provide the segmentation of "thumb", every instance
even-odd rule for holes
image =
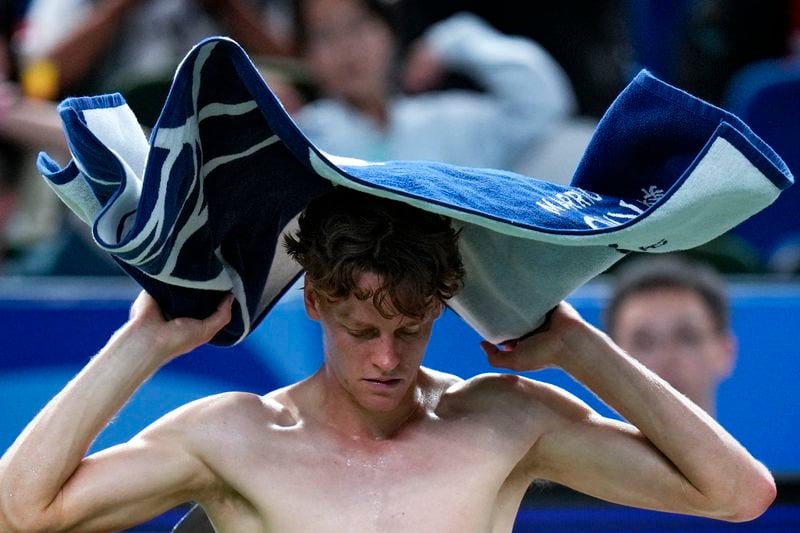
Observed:
[[[213,314],[203,321],[205,326],[211,331],[211,337],[229,323],[232,317],[232,309],[235,299],[232,293],[228,293],[220,302]]]

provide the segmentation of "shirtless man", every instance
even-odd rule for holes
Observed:
[[[209,340],[229,319],[230,298],[207,320],[163,320],[156,303],[144,292],[133,304],[130,319],[78,376],[45,407],[0,460],[0,531],[110,531],[140,523],[186,501],[200,502],[218,532],[510,532],[522,497],[533,479],[550,480],[616,503],[734,521],[754,520],[774,501],[775,487],[771,474],[713,419],[624,352],[565,303],[556,308],[546,325],[530,337],[501,346],[481,344],[493,366],[522,371],[558,366],[570,373],[625,417],[630,424],[604,418],[561,389],[511,374],[477,376],[466,381],[420,366],[435,321],[445,301],[460,287],[462,272],[455,234],[446,219],[401,204],[340,190],[310,204],[288,249],[306,268],[305,305],[309,316],[322,325],[325,363],[313,377],[266,395],[228,393],[195,401],[160,419],[127,443],[84,457],[93,438],[148,377],[170,360]]]

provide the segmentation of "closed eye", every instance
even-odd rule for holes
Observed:
[[[350,336],[361,339],[369,339],[377,337],[378,333],[376,329],[353,330],[346,328],[347,331]]]
[[[407,338],[414,338],[419,337],[422,332],[422,328],[418,327],[411,329],[401,329],[396,332],[396,336]]]

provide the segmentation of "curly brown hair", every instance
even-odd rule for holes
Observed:
[[[351,295],[363,300],[371,298],[377,310],[386,318],[402,315],[422,320],[434,304],[443,304],[462,288],[464,271],[458,246],[458,232],[452,228],[450,220],[443,216],[418,209],[404,203],[380,198],[337,186],[333,191],[311,201],[299,218],[299,229],[295,236],[285,235],[284,242],[287,252],[302,265],[316,292],[330,301],[345,299]],[[358,288],[357,279],[363,273],[373,273],[381,279],[381,287],[374,291]]]

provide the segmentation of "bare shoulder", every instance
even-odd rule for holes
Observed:
[[[510,401],[521,400],[526,398],[530,399],[543,384],[527,378],[513,374],[493,373],[485,373],[474,376],[451,387],[448,391],[448,395],[455,401],[469,405],[476,403],[482,405],[488,402],[499,402],[506,403]]]
[[[471,412],[484,413],[489,416],[495,416],[500,413],[513,417],[517,415],[527,417],[545,413],[577,416],[589,408],[580,400],[568,392],[556,386],[515,374],[501,373],[485,373],[473,377],[450,387],[447,392],[448,401],[450,408]]]
[[[182,406],[164,416],[145,431],[155,435],[162,433],[180,434],[190,441],[210,443],[216,441],[224,440],[226,436],[250,431],[253,427],[267,428],[275,424],[279,424],[288,417],[287,408],[273,398],[245,392],[227,392],[198,399]]]
[[[175,422],[184,421],[198,422],[203,421],[211,421],[218,418],[223,418],[241,413],[251,413],[259,410],[263,403],[261,396],[252,393],[240,392],[226,392],[201,398],[186,404],[172,412],[168,417],[174,418]]]

